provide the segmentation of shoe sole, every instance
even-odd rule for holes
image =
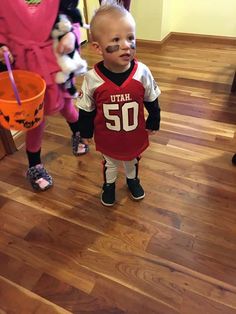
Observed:
[[[102,198],[101,201],[102,205],[107,206],[105,207],[110,207],[114,205],[116,203],[114,202],[113,204],[109,204],[102,201]]]
[[[36,184],[31,183],[30,179],[27,177],[26,178],[30,184],[33,189],[33,190],[38,191],[44,192],[45,191],[51,188],[52,186],[53,188],[53,184],[54,183],[50,184],[43,189],[41,188]]]
[[[53,183],[52,185],[49,185],[43,189],[39,188],[41,187],[31,185],[34,190],[37,191],[43,192],[48,190],[49,189],[53,187]]]
[[[136,201],[142,200],[145,196],[145,194],[144,192],[144,195],[143,195],[139,197],[135,197],[130,193],[131,198]]]

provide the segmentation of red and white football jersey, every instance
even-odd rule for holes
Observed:
[[[103,154],[119,160],[130,160],[140,155],[149,145],[148,134],[145,129],[144,106],[143,101],[152,102],[160,95],[160,91],[150,71],[147,66],[135,60],[135,64],[133,69],[129,76],[121,86],[117,86],[102,73],[95,64],[95,68],[86,73],[82,86],[81,98],[78,103],[78,107],[88,112],[91,112],[96,109],[96,116],[94,122],[94,140],[96,145],[96,149]]]

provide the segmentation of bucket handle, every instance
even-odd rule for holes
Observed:
[[[20,105],[21,107],[21,102],[17,88],[13,74],[11,66],[9,59],[9,53],[6,51],[4,51],[4,57],[8,72],[9,77],[14,93],[16,99],[19,106]]]

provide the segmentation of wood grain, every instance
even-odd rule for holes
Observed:
[[[0,313],[78,313],[119,314],[123,313],[170,314],[198,314],[203,311],[208,314],[236,314],[236,167],[232,166],[231,159],[236,150],[236,95],[231,93],[231,86],[235,71],[236,50],[234,44],[187,38],[172,37],[162,47],[141,43],[138,47],[137,58],[149,66],[162,91],[160,98],[162,113],[161,129],[156,136],[150,137],[150,146],[144,153],[140,163],[140,177],[147,196],[142,202],[133,202],[129,196],[122,168],[117,183],[117,202],[113,208],[106,208],[100,204],[100,195],[102,180],[102,170],[101,157],[91,141],[90,151],[87,155],[76,158],[71,153],[70,132],[64,120],[58,115],[49,118],[42,151],[44,164],[54,179],[54,188],[43,193],[34,192],[24,177],[27,166],[24,148],[12,155],[5,157],[0,164]],[[82,47],[82,54],[91,68],[99,59],[89,45]],[[81,86],[82,77],[76,83]]]

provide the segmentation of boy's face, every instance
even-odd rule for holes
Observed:
[[[93,43],[95,47],[98,51],[103,57],[104,61],[104,65],[110,70],[114,72],[123,72],[128,69],[130,65],[130,61],[134,58],[135,52],[135,24],[131,17],[129,15],[125,16],[110,16],[104,17],[100,25],[99,34],[97,41]]]

